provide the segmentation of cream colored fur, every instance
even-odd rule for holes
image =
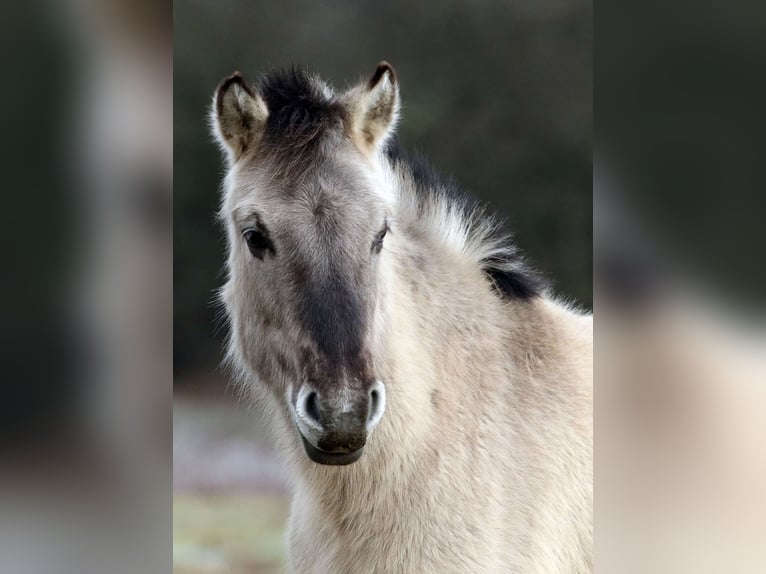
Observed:
[[[592,571],[592,319],[545,295],[525,301],[499,297],[481,267],[486,255],[505,248],[493,238],[486,220],[463,212],[445,201],[417,196],[411,176],[387,163],[375,150],[367,154],[366,169],[389,213],[391,230],[379,258],[377,294],[369,344],[377,375],[386,385],[387,408],[359,461],[347,466],[321,466],[308,460],[282,393],[275,393],[254,369],[253,345],[261,344],[245,316],[245,263],[237,246],[236,212],[260,193],[257,173],[242,162],[233,165],[228,175],[222,212],[229,228],[231,277],[222,294],[232,319],[231,360],[253,395],[260,413],[272,422],[277,450],[285,455],[294,482],[287,540],[290,572],[305,574],[440,573],[582,573]]]
[[[488,289],[474,262],[446,253],[444,262],[432,262],[434,269],[407,268],[393,257],[386,261],[387,300],[379,310],[386,326],[376,353],[388,391],[388,409],[359,463],[344,468],[320,467],[307,460],[288,421],[280,434],[296,477],[288,538],[292,568],[297,572],[365,574],[379,572],[490,573],[497,572],[550,573],[591,571],[592,441],[592,323],[547,299],[525,303],[503,302]],[[397,278],[421,273],[429,278],[417,295]],[[390,250],[405,249],[392,236]]]

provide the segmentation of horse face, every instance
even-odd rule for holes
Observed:
[[[390,228],[389,205],[381,178],[370,155],[377,134],[371,127],[365,135],[353,128],[358,96],[335,98],[308,78],[289,78],[298,85],[261,86],[260,94],[244,88],[221,87],[217,96],[218,130],[229,154],[230,166],[222,212],[229,234],[228,280],[222,295],[232,326],[232,357],[272,390],[296,428],[309,459],[321,464],[348,464],[358,460],[370,432],[379,422],[385,409],[385,384],[376,377],[375,351],[380,339],[381,260],[385,255],[386,236]],[[260,121],[261,132],[232,135],[238,129],[250,129]],[[288,87],[296,92],[294,99],[283,101]]]
[[[255,169],[244,172],[237,186],[242,191],[230,213],[230,279],[225,289],[227,307],[231,316],[240,355],[259,377],[285,398],[311,460],[329,464],[343,464],[358,459],[369,431],[376,425],[384,408],[385,388],[377,379],[373,361],[375,314],[380,289],[379,264],[388,228],[387,211],[382,201],[365,188],[364,178],[322,166],[323,175],[299,184],[275,181],[264,171]]]

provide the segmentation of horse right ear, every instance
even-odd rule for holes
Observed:
[[[217,89],[214,98],[212,114],[212,130],[219,144],[227,155],[230,165],[239,160],[245,152],[253,148],[259,141],[266,126],[268,111],[263,99],[246,83],[239,72],[235,72],[222,80]]]
[[[347,128],[358,147],[364,151],[368,152],[383,148],[385,143],[393,134],[399,114],[400,102],[398,85],[395,73],[391,65],[384,61],[379,64],[375,72],[369,81],[348,91],[341,97],[348,110],[349,114]]]

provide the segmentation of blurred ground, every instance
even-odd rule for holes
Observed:
[[[283,497],[266,496],[255,494],[201,494],[177,493],[174,497],[174,545],[173,552],[174,572],[178,574],[227,573],[279,573],[283,560],[282,534],[287,510],[287,500]]]
[[[271,449],[256,415],[235,400],[233,391],[227,388],[225,381],[203,377],[180,386],[174,397],[174,537],[173,552],[174,572],[178,574],[257,573],[271,574],[281,571],[284,555],[283,535],[288,509],[288,500],[283,470]]]

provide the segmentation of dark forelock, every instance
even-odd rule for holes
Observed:
[[[320,80],[297,68],[293,67],[286,69],[272,72],[262,77],[258,90],[269,112],[265,135],[266,144],[277,145],[281,150],[291,147],[303,147],[318,140],[321,134],[341,113],[340,106],[324,94]]]

